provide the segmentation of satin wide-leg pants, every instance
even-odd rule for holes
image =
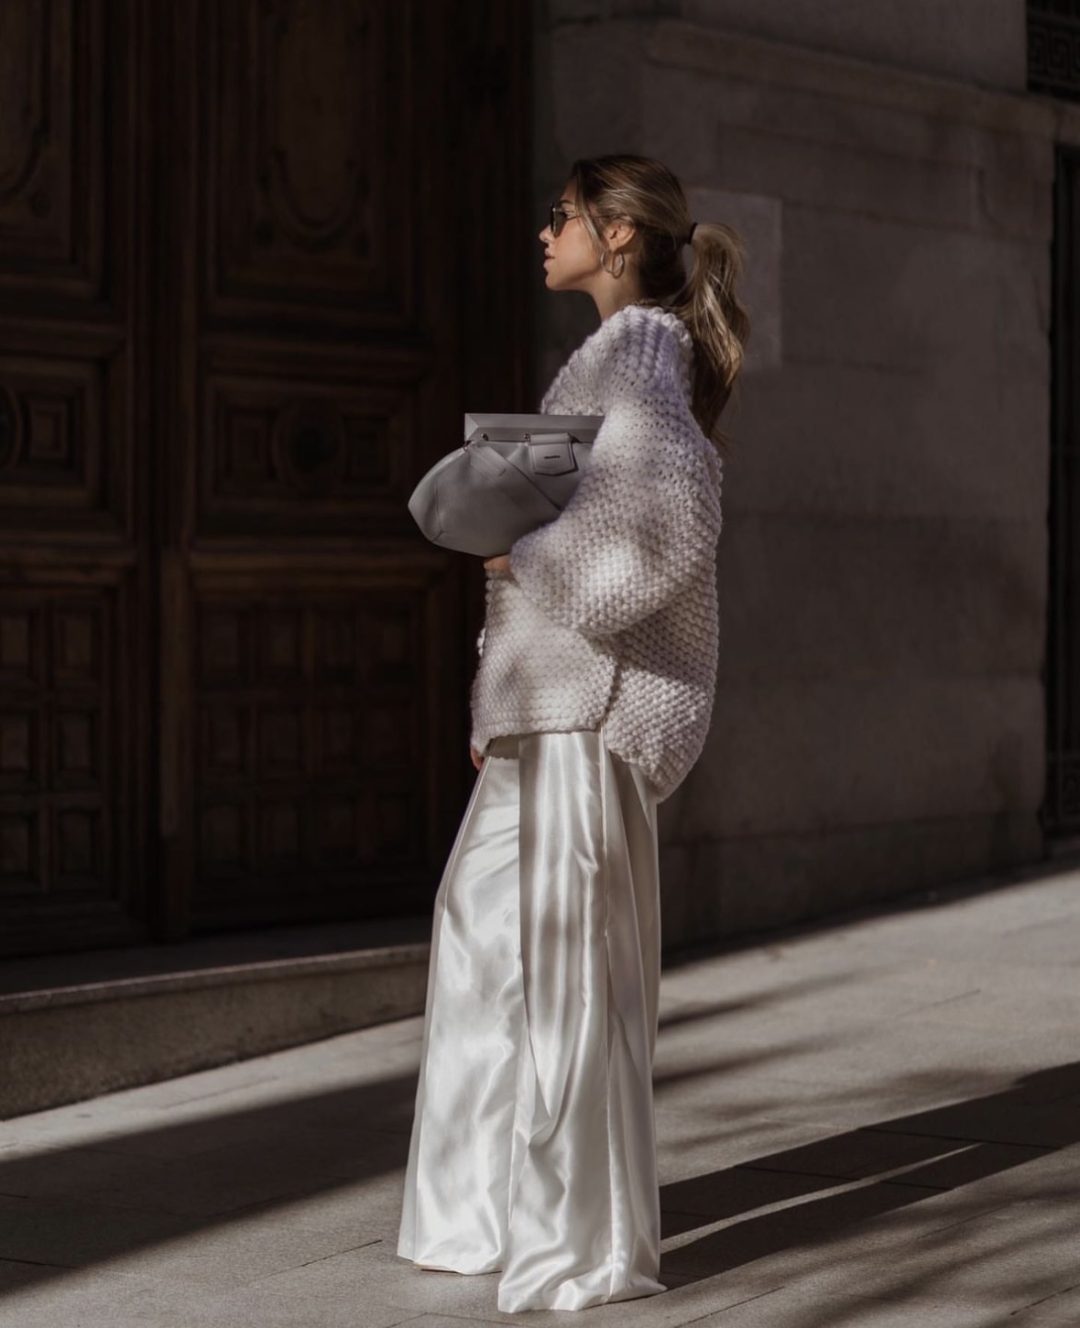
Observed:
[[[641,770],[608,750],[602,730],[514,735],[490,743],[446,865],[435,900],[419,1078],[406,1172],[397,1253],[423,1267],[467,1273],[500,1272],[496,1307],[503,1313],[538,1308],[572,1310],[661,1292],[659,1197],[652,1086],[660,968],[660,915],[656,800]]]

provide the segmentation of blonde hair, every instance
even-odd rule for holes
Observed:
[[[636,272],[643,294],[642,304],[664,307],[679,315],[690,333],[694,348],[693,414],[704,434],[725,450],[730,441],[717,424],[738,377],[751,324],[748,313],[736,294],[734,285],[743,271],[745,250],[740,236],[731,226],[720,222],[698,222],[693,231],[691,271],[687,277],[682,264],[682,248],[692,224],[685,193],[676,175],[658,160],[634,154],[612,154],[573,161],[569,177],[575,192],[577,210],[600,255],[608,249],[600,229],[618,219],[629,220],[637,229]]]

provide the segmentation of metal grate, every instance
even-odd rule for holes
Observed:
[[[1027,85],[1029,90],[1048,93],[1062,98],[1080,100],[1080,0],[1027,0]]]

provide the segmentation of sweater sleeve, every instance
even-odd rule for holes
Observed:
[[[555,519],[517,539],[509,550],[511,578],[555,622],[596,638],[620,632],[663,608],[713,559],[720,530],[720,461],[700,432],[679,380],[681,348],[672,330],[650,320],[644,324],[625,323],[606,347],[595,369],[604,416],[579,483],[563,511]]]

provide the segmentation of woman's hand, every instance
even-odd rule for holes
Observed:
[[[493,572],[502,572],[509,576],[511,575],[509,553],[488,558],[484,563],[485,570]],[[479,771],[482,767],[485,757],[470,744],[470,754],[474,767]]]

